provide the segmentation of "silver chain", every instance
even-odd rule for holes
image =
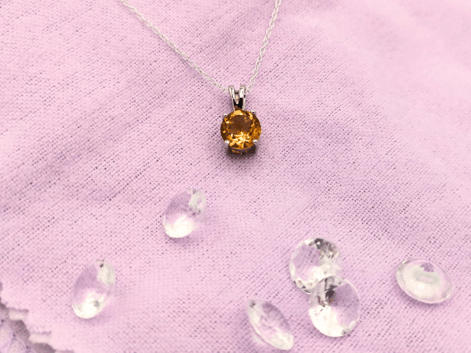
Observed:
[[[128,0],[120,0],[131,12],[136,14],[138,18],[165,42],[172,49],[186,61],[190,67],[194,68],[201,76],[222,91],[222,92],[229,93],[228,87],[226,87],[219,83],[212,77],[202,69],[180,49],[164,34],[162,33],[160,29],[155,26],[140,13],[137,10],[137,9],[129,4]],[[248,94],[252,89],[256,78],[267,47],[270,36],[281,4],[281,0],[275,0],[275,7],[272,13],[271,19],[263,40],[263,44],[259,51],[259,55],[257,59],[253,73],[246,91]]]

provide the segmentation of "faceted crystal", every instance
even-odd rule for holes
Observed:
[[[96,263],[89,266],[84,269],[78,278],[74,286],[72,307],[76,315],[81,318],[86,319],[92,318],[102,311],[106,304],[114,287],[115,281],[115,272],[112,266],[108,263],[104,261],[97,261]]]
[[[12,353],[28,353],[26,345],[21,341],[23,340],[18,339],[14,338],[16,339],[13,339],[10,345],[8,350],[5,352]]]
[[[446,272],[437,265],[431,262],[424,260],[406,260],[399,265],[396,274],[396,278],[399,285],[407,295],[417,300],[425,303],[434,304],[442,302],[450,298],[453,291],[453,283],[447,272]]]
[[[0,352],[6,351],[11,344],[12,340],[14,339],[14,335],[13,331],[8,323],[8,322],[2,320],[0,323]]]
[[[279,309],[269,302],[260,300],[249,300],[247,307],[247,313],[251,324],[257,336],[263,341],[280,350],[289,350],[293,347],[294,341],[291,329],[286,319]]]
[[[350,282],[339,277],[333,276],[321,280],[314,288],[311,295],[309,303],[310,305],[309,314],[314,325],[319,331],[325,335],[333,337],[339,337],[347,334],[352,331],[360,317],[360,302],[358,294],[355,288]]]
[[[164,228],[167,235],[173,238],[179,238],[187,236],[199,226],[206,207],[206,199],[202,191],[190,189],[175,196],[171,201],[164,214],[163,221]]]
[[[322,279],[329,276],[340,275],[342,263],[338,249],[334,244],[319,238],[310,238],[300,243],[293,252],[290,260],[289,267],[291,278],[295,283],[297,287],[307,293],[311,293],[315,285]]]
[[[255,142],[259,140],[261,132],[261,126],[259,121],[253,112],[239,109],[238,108],[224,118],[221,127],[221,135],[223,139],[229,146],[232,151],[236,153],[242,153],[246,152],[253,147]]]

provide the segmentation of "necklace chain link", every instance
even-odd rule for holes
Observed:
[[[229,90],[227,86],[224,86],[218,82],[200,67],[185,53],[173,42],[157,27],[144,17],[144,15],[138,12],[136,8],[129,4],[128,0],[120,0],[132,13],[136,14],[137,18],[141,21],[163,40],[167,45],[177,53],[181,58],[187,62],[190,67],[194,69],[206,80],[223,92],[229,94]],[[252,89],[254,84],[264,55],[267,48],[269,39],[281,4],[281,0],[275,0],[275,5],[269,24],[268,28],[265,33],[265,36],[263,40],[263,44],[259,51],[259,55],[257,59],[253,73],[246,91],[248,94]]]

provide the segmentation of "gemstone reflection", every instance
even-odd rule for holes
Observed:
[[[105,306],[115,285],[115,272],[112,266],[108,263],[104,261],[98,261],[95,263],[85,268],[78,278],[74,286],[73,293],[72,307],[76,315],[81,318],[86,319],[92,318],[101,312]]]
[[[360,302],[358,294],[355,288],[350,282],[339,277],[332,276],[321,280],[314,288],[311,295],[309,303],[310,305],[309,314],[314,325],[319,331],[325,335],[333,337],[339,337],[347,334],[352,331],[360,317]]]
[[[206,206],[206,199],[202,191],[190,189],[175,196],[171,201],[164,214],[163,221],[164,228],[167,235],[173,238],[179,238],[187,236],[195,230],[200,225]]]
[[[311,238],[301,242],[292,253],[289,265],[290,274],[297,287],[307,293],[311,293],[313,288],[322,278],[341,274],[341,269],[342,263],[338,249],[333,243],[320,238]]]
[[[396,278],[399,285],[407,295],[417,300],[425,303],[434,304],[440,303],[450,298],[453,291],[453,284],[451,279],[447,272],[446,272],[437,265],[431,262],[424,260],[406,260],[398,266],[396,273]]]
[[[293,347],[294,341],[291,329],[286,319],[279,309],[269,302],[260,300],[249,300],[247,307],[247,313],[251,324],[257,336],[263,341],[280,350],[289,350]]]

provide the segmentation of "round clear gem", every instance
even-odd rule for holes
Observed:
[[[323,279],[315,286],[311,295],[309,303],[310,305],[309,314],[314,325],[319,331],[325,335],[333,337],[339,337],[347,334],[352,331],[360,317],[360,302],[358,293],[353,285],[348,281],[336,276],[332,276]]]
[[[94,317],[103,310],[111,294],[115,284],[115,272],[112,266],[108,263],[104,261],[97,261],[96,263],[89,266],[84,269],[76,281],[73,291],[73,297],[72,306],[75,313],[79,318],[88,319]]]
[[[315,285],[323,278],[331,276],[337,276],[341,275],[341,269],[342,263],[338,249],[333,243],[320,238],[311,238],[301,242],[292,253],[289,265],[290,274],[297,287],[307,293],[311,293]]]
[[[288,322],[279,309],[269,302],[260,300],[249,300],[247,307],[247,312],[249,320],[258,338],[262,341],[267,343],[272,346],[281,350],[289,350],[293,347],[294,341],[291,329]]]
[[[431,262],[424,260],[406,260],[399,265],[396,274],[396,278],[399,285],[407,295],[417,300],[425,303],[434,304],[442,302],[450,298],[453,291],[453,284],[451,279],[447,272],[446,272],[437,265]]]
[[[202,191],[193,189],[190,189],[175,196],[171,201],[164,214],[163,221],[164,228],[167,235],[173,238],[179,238],[187,236],[195,230],[199,226],[206,207],[206,199]]]

